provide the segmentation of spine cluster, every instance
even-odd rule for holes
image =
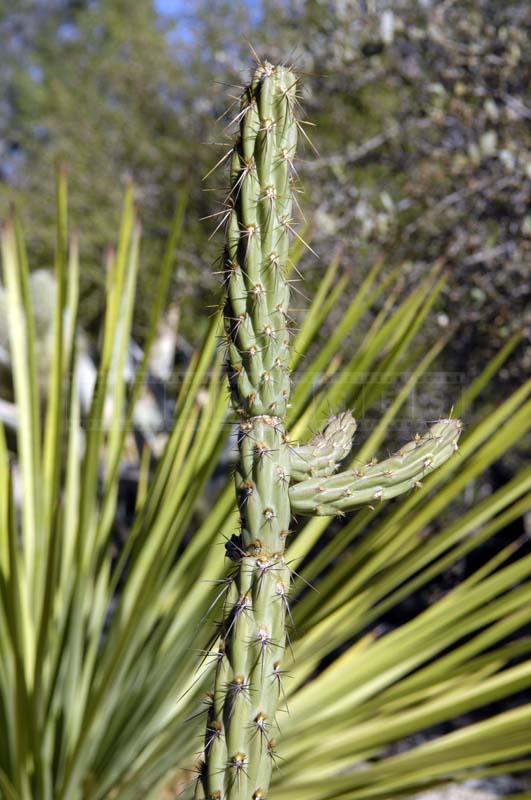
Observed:
[[[224,312],[227,365],[232,402],[239,419],[238,456],[236,486],[241,532],[227,543],[227,554],[237,566],[225,586],[223,617],[217,636],[215,687],[210,699],[203,752],[195,793],[196,800],[258,800],[266,798],[276,758],[276,710],[283,698],[282,677],[284,670],[290,572],[283,556],[292,514],[338,515],[359,505],[389,498],[415,487],[423,476],[444,462],[456,448],[462,425],[456,420],[439,420],[424,437],[419,436],[386,461],[335,474],[339,464],[350,452],[356,424],[349,411],[337,415],[306,445],[293,445],[288,439],[284,425],[290,396],[288,310],[290,289],[285,276],[292,228],[293,170],[298,128],[295,114],[297,79],[289,68],[260,63],[243,95],[238,116],[239,136],[232,150],[223,271],[227,291]]]

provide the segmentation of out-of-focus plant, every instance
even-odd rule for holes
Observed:
[[[196,513],[225,447],[231,424],[217,345],[221,319],[216,313],[202,346],[190,363],[174,405],[169,438],[156,464],[144,450],[133,524],[119,553],[113,545],[121,462],[167,291],[182,223],[182,207],[176,215],[158,277],[141,364],[128,390],[124,370],[134,312],[140,253],[140,229],[131,188],[127,192],[115,254],[106,267],[106,304],[96,386],[88,415],[82,419],[76,385],[76,321],[78,317],[80,264],[77,238],[68,234],[66,180],[61,174],[57,190],[56,289],[51,366],[45,406],[41,409],[36,350],[36,300],[32,297],[24,238],[18,219],[10,217],[2,228],[2,264],[18,425],[15,439],[0,434],[0,791],[7,800],[129,800],[156,797],[171,771],[176,792],[196,784],[192,771],[202,749],[205,701],[215,663],[202,659],[212,635],[205,620],[218,618],[219,590],[228,577],[223,544],[235,530],[237,515],[230,476],[203,518]],[[451,592],[396,630],[380,636],[377,621],[390,609],[528,511],[531,505],[531,470],[525,468],[495,494],[475,499],[461,516],[444,519],[461,493],[527,433],[531,425],[531,383],[525,384],[486,414],[476,404],[495,371],[490,364],[462,396],[455,413],[465,418],[474,402],[478,420],[462,437],[459,452],[402,502],[384,502],[358,512],[335,537],[326,535],[338,524],[323,516],[298,528],[286,558],[301,577],[293,589],[291,647],[286,650],[285,700],[290,712],[282,718],[271,798],[390,798],[453,778],[513,772],[530,768],[531,713],[528,702],[500,712],[491,704],[516,695],[531,685],[531,640],[521,634],[531,617],[531,557],[519,555],[522,539],[514,540]],[[399,270],[384,275],[378,261],[359,285],[325,344],[302,362],[349,283],[332,260],[292,346],[293,393],[287,422],[291,435],[304,443],[311,426],[343,406],[362,419],[386,399],[390,386],[397,392],[356,457],[370,461],[449,337],[428,346],[417,337],[446,280],[438,265],[410,291],[404,291]],[[481,708],[485,716],[396,754],[392,743]],[[343,347],[350,334],[360,341],[354,354]],[[110,408],[112,425],[103,424],[104,407]]]
[[[455,275],[442,294],[430,326],[461,323],[461,332],[446,349],[441,370],[475,374],[518,329],[530,330],[528,265],[530,254],[529,136],[527,0],[467,0],[463,2],[323,0],[197,0],[183,9],[172,3],[76,0],[0,0],[0,36],[2,43],[0,138],[0,199],[15,195],[26,218],[35,267],[49,265],[52,251],[52,164],[58,153],[72,166],[72,223],[81,230],[84,258],[81,318],[95,331],[104,284],[99,269],[99,253],[110,243],[124,175],[133,175],[143,218],[143,253],[136,332],[145,325],[142,309],[151,303],[152,276],[176,184],[196,169],[203,174],[216,159],[206,142],[224,145],[222,130],[212,135],[211,119],[225,110],[224,84],[239,84],[249,56],[248,41],[277,62],[290,52],[300,72],[305,74],[305,105],[315,126],[312,138],[321,156],[304,159],[297,166],[311,200],[314,248],[319,252],[346,237],[343,264],[350,264],[358,281],[382,251],[390,254],[389,265],[413,262],[412,283],[440,256]],[[211,272],[212,253],[196,220],[210,212],[210,197],[192,180],[189,219],[178,258],[179,290],[173,296],[182,303],[183,332],[198,345],[203,332],[197,330],[206,291],[216,291]],[[521,347],[492,383],[493,396],[517,385],[530,370],[530,348]],[[307,258],[305,274],[311,287],[318,283],[319,272]]]

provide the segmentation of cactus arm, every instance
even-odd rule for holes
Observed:
[[[369,464],[359,469],[349,470],[325,479],[313,478],[292,485],[290,489],[290,501],[292,512],[296,513],[323,516],[333,515],[351,510],[360,505],[391,498],[401,494],[413,488],[428,474],[441,465],[455,452],[462,425],[459,420],[445,419],[439,421],[422,437],[418,436],[412,441],[403,446],[397,453],[382,462]]]
[[[332,417],[322,431],[312,438],[310,442],[304,445],[291,445],[291,466],[290,471],[292,481],[298,482],[310,477],[324,477],[332,475],[337,469],[340,463],[350,452],[353,438],[357,425],[349,410]]]

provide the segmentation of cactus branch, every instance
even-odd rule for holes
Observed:
[[[291,475],[292,481],[302,481],[308,478],[331,476],[337,470],[339,463],[346,458],[351,449],[353,438],[357,425],[350,411],[345,411],[331,418],[322,431],[312,438],[308,444],[291,447]]]
[[[346,471],[328,478],[313,478],[296,483],[289,490],[292,513],[326,516],[348,511],[360,505],[395,497],[415,487],[427,475],[446,461],[457,450],[457,442],[463,426],[459,420],[443,419],[432,426],[424,436],[418,436],[389,458],[379,463],[371,463],[360,468]]]

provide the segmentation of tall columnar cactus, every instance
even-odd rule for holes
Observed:
[[[421,478],[445,461],[454,451],[461,427],[457,420],[439,420],[425,436],[414,439],[388,460],[335,475],[338,463],[348,455],[356,426],[349,411],[338,415],[308,444],[296,447],[288,441],[284,424],[290,396],[288,315],[289,288],[285,275],[292,222],[293,165],[298,127],[295,112],[297,79],[289,68],[260,63],[242,97],[239,118],[240,133],[232,151],[224,269],[227,291],[224,313],[229,379],[233,406],[239,417],[239,459],[235,477],[242,531],[227,544],[227,554],[237,565],[224,599],[224,618],[219,630],[215,683],[209,709],[202,764],[195,797],[211,800],[256,800],[266,797],[276,756],[276,708],[283,695],[282,678],[284,671],[290,569],[284,557],[292,514],[335,515],[358,506],[395,496],[415,486]]]

